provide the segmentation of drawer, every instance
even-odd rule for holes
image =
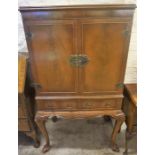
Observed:
[[[31,129],[31,127],[28,120],[26,119],[18,119],[18,130],[21,131],[30,131]]]
[[[83,100],[78,103],[78,107],[79,109],[90,110],[102,110],[106,109],[104,110],[109,109],[121,109],[122,100],[118,99],[120,100],[116,99],[109,99],[105,100],[101,99],[101,100],[99,99],[97,100]]]
[[[77,110],[78,108],[78,101],[76,100],[64,100],[66,101],[62,100],[64,101],[60,100],[41,100],[37,101],[37,110]]]
[[[83,99],[81,100],[49,100],[38,100],[37,103],[37,110],[69,110],[94,110],[115,109],[117,110],[121,109],[122,101],[122,99],[95,99],[97,100],[90,99],[92,100],[87,99]]]

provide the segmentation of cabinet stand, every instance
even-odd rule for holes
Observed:
[[[125,120],[125,116],[123,112],[120,110],[110,110],[112,111],[106,110],[108,111],[91,111],[93,112],[88,111],[84,111],[66,112],[44,112],[38,111],[36,115],[35,120],[40,130],[46,141],[45,145],[43,147],[42,151],[43,153],[47,152],[50,148],[50,143],[48,133],[45,124],[48,118],[58,117],[69,119],[87,118],[94,117],[101,117],[105,115],[110,116],[116,120],[116,121],[112,134],[111,138],[111,142],[112,150],[116,152],[119,152],[119,148],[117,144],[116,143],[116,137],[120,129],[122,124]]]

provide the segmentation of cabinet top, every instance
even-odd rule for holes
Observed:
[[[56,6],[57,5],[53,6],[55,5],[51,6],[21,6],[19,7],[19,11],[37,11],[52,10],[61,10],[76,9],[134,9],[136,8],[136,4],[98,4],[94,5],[90,4],[92,5],[60,5],[62,6],[58,5]]]

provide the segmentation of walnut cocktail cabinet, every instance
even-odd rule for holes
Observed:
[[[129,5],[98,5],[64,6],[38,7],[19,7],[22,15],[27,43],[30,56],[31,73],[33,81],[33,85],[36,90],[36,113],[35,120],[40,130],[46,139],[46,143],[42,150],[45,152],[49,149],[49,138],[46,130],[45,123],[48,118],[56,117],[73,118],[80,118],[93,117],[107,115],[111,116],[116,119],[116,124],[113,131],[111,140],[112,142],[112,149],[116,151],[119,150],[115,142],[116,136],[125,118],[121,108],[123,95],[122,90],[126,63],[133,15],[135,7],[134,3]]]

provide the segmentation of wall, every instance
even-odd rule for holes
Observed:
[[[66,5],[83,4],[93,4],[116,3],[120,4],[123,3],[136,3],[135,0],[19,0],[19,6],[38,6],[45,5],[43,6],[50,5]],[[136,35],[136,12],[135,12],[133,24],[131,39],[130,44],[128,57],[127,66],[126,70],[125,83],[132,83],[137,81],[137,63],[136,46],[136,40],[137,42]],[[19,12],[18,28],[19,40],[18,42],[19,52],[23,52],[28,51],[27,48],[24,34],[22,22],[21,17]]]

